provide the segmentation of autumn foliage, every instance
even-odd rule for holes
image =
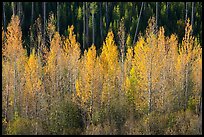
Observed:
[[[149,20],[149,24],[144,35],[140,35],[138,40],[135,45],[128,44],[125,53],[124,61],[121,60],[119,46],[114,42],[115,37],[112,31],[109,32],[99,53],[94,44],[82,53],[80,49],[80,45],[77,41],[74,32],[74,26],[69,27],[68,32],[68,36],[61,36],[53,27],[52,20],[48,21],[49,50],[46,54],[46,58],[42,58],[40,52],[34,48],[28,57],[23,46],[22,34],[18,16],[13,16],[6,30],[2,30],[2,42],[3,46],[2,53],[2,116],[3,134],[202,134],[202,122],[200,122],[202,111],[202,49],[196,38],[191,35],[192,28],[188,21],[186,25],[184,37],[182,43],[178,43],[178,39],[176,35],[165,36],[165,31],[163,27],[156,30],[154,17]]]

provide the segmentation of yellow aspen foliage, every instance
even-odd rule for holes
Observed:
[[[3,29],[3,26],[2,29],[2,56],[4,56],[5,44],[4,45],[5,41],[5,36],[4,38],[5,33]]]
[[[149,98],[144,99],[149,102],[149,111],[153,110],[152,109],[152,104],[155,104],[154,108],[155,107],[161,106],[161,96],[163,97],[164,90],[165,86],[164,81],[165,70],[164,68],[166,60],[165,45],[166,41],[165,43],[164,29],[162,28],[159,29],[159,32],[156,32],[155,28],[155,19],[153,18],[149,20],[149,24],[146,30],[146,33],[144,37],[140,36],[139,39],[134,48],[134,55],[133,66],[135,69],[136,75],[139,80],[137,86],[140,92],[141,96],[146,94],[146,96],[144,96]]]
[[[166,41],[164,33],[165,33],[164,30],[164,29],[162,26],[159,30],[158,35],[158,40],[157,38],[158,42],[157,40],[158,45],[157,50],[158,50],[156,55],[157,55],[158,60],[161,60],[157,63],[160,63],[158,64],[162,69],[164,66],[165,61],[166,63],[166,53],[165,49]]]
[[[133,48],[131,47],[130,46],[127,50],[126,57],[124,65],[125,76],[129,74],[127,73],[129,73],[132,66],[133,56]]]
[[[56,66],[58,65],[57,60],[57,55],[62,53],[59,52],[61,52],[60,47],[61,49],[61,40],[60,36],[58,32],[57,31],[53,37],[52,41],[51,42],[50,50],[47,60],[47,68],[46,72],[48,73],[49,72],[51,73],[56,71]]]
[[[96,97],[98,93],[96,90],[95,81],[95,77],[97,74],[95,73],[96,67],[95,69],[96,59],[96,48],[93,44],[88,50],[88,53],[85,49],[84,55],[81,59],[79,70],[79,75],[75,85],[77,98],[74,99],[77,100],[80,106],[87,111],[90,117],[90,119],[93,111],[93,103],[94,105],[96,101]]]
[[[135,71],[135,66],[133,66],[129,72],[128,76],[126,78],[126,95],[129,101],[133,106],[135,110],[142,112],[143,111],[147,108],[147,98],[146,93],[144,89],[142,89],[142,83],[140,82],[145,82],[141,80],[139,76],[136,70]]]
[[[180,95],[178,94],[179,92],[177,91],[178,87],[177,86],[181,75],[178,73],[179,67],[177,63],[178,57],[178,43],[177,36],[173,34],[171,36],[166,38],[165,50],[166,54],[166,60],[164,68],[165,71],[164,71],[166,75],[165,76],[165,94],[164,99],[165,97],[164,105],[165,103],[166,108],[170,108],[166,111],[170,111],[173,109],[173,105],[171,105],[174,101],[174,104],[178,104],[175,102],[178,102],[178,99]],[[176,98],[175,99],[175,94],[178,97]]]
[[[42,68],[38,61],[37,56],[35,56],[35,50],[33,49],[31,54],[27,61],[26,65],[25,66],[25,71],[24,76],[26,80],[24,90],[23,96],[24,108],[24,112],[25,112],[27,113],[25,114],[30,116],[31,111],[33,113],[34,113],[36,108],[35,107],[37,100],[36,101],[37,95],[37,94],[42,93],[42,83],[41,78],[42,72]]]
[[[81,88],[79,84],[80,79],[79,81],[77,78],[75,86],[76,90],[76,95],[79,99],[81,97],[81,93],[80,88]]]
[[[68,90],[72,92],[75,92],[75,82],[77,78],[79,65],[79,60],[81,52],[80,48],[80,44],[76,41],[76,35],[74,33],[74,26],[72,25],[69,29],[69,36],[64,39],[63,42],[63,49],[65,56],[66,62],[65,60],[64,65],[66,66],[67,74],[66,72],[67,77],[67,81],[69,84],[67,86]]]
[[[74,33],[74,26],[72,25],[69,29],[69,34],[68,38],[66,38],[64,42],[64,46],[63,48],[66,54],[71,56],[71,52],[73,54],[75,53],[76,55],[80,55],[80,46],[78,42],[76,40],[76,35]]]
[[[26,50],[23,49],[22,42],[22,32],[20,26],[20,21],[18,16],[12,16],[11,20],[7,27],[7,30],[5,35],[6,37],[6,41],[5,41],[3,53],[4,57],[4,61],[3,72],[5,75],[5,79],[6,85],[4,90],[3,88],[3,95],[5,95],[5,97],[3,97],[3,101],[5,99],[7,110],[9,111],[7,114],[9,118],[13,118],[14,111],[17,111],[17,107],[18,107],[22,106],[21,97],[20,95],[22,94],[25,80],[24,77],[24,67],[26,60]]]
[[[12,60],[19,59],[23,58],[25,55],[25,50],[23,49],[22,42],[22,32],[20,26],[20,21],[18,16],[12,16],[11,21],[8,25],[6,35],[6,41],[5,46],[6,50],[5,51],[5,55],[7,58]]]
[[[60,92],[61,94],[63,87],[62,82],[62,77],[64,69],[66,66],[66,64],[64,64],[65,58],[64,51],[63,53],[62,46],[62,41],[59,33],[57,32],[56,31],[52,39],[50,46],[50,52],[48,53],[47,64],[45,67],[45,71],[47,75],[46,75],[49,80],[50,81],[46,81],[50,84],[46,85],[49,87],[47,87],[50,93],[48,94],[52,95],[52,97],[56,98],[60,97]]]
[[[199,86],[197,87],[202,87],[202,49],[203,48],[199,47],[196,53],[197,57],[197,59],[196,57],[193,63],[193,70],[192,73],[193,71],[193,76],[194,82],[198,84]]]
[[[5,38],[4,40],[4,34],[5,34],[3,29],[3,25],[2,28],[2,67],[4,67],[4,58],[3,60],[4,56],[4,52],[5,48],[4,45],[5,41],[4,43]],[[2,79],[4,82],[3,78],[4,80],[4,75],[2,75],[3,77]],[[4,69],[5,68],[2,68],[2,72]],[[3,72],[2,74],[4,74]],[[4,85],[4,84],[3,83],[3,85]]]
[[[104,76],[104,80],[105,82],[103,84],[102,101],[104,102],[106,99],[111,97],[112,94],[113,96],[115,91],[116,92],[118,92],[113,90],[115,90],[115,86],[114,86],[116,78],[116,74],[118,73],[119,63],[118,56],[118,52],[117,47],[114,41],[114,35],[112,31],[110,32],[109,32],[104,43],[103,44],[102,52],[100,56],[100,60],[103,70],[102,72]],[[111,101],[109,99],[107,100]],[[112,92],[113,92],[113,93],[109,93]]]
[[[128,47],[126,54],[126,58],[124,64],[124,77],[125,81],[123,83],[123,88],[126,89],[127,89],[128,85],[125,84],[129,84],[125,82],[128,78],[131,67],[132,69],[133,55],[133,48],[132,47]]]
[[[39,70],[41,71],[42,69],[40,65],[38,63],[37,57],[35,55],[34,48],[32,52],[32,53],[29,58],[25,66],[25,79],[26,77],[25,89],[28,93],[30,96],[34,96],[35,92],[40,92],[41,88],[42,80],[41,82],[40,77],[42,72],[39,72]]]
[[[114,41],[114,35],[112,31],[108,33],[105,41],[103,44],[102,52],[100,56],[105,71],[109,71],[111,72],[115,71],[116,68],[118,64],[118,52],[117,47]]]
[[[6,60],[10,62],[14,69],[16,65],[16,68],[19,72],[19,74],[23,74],[23,72],[25,62],[26,58],[25,60],[26,51],[23,49],[22,42],[22,32],[20,26],[20,21],[18,16],[12,16],[11,21],[8,25],[6,35],[6,40],[4,54],[6,58]],[[22,73],[20,73],[21,71]]]
[[[187,68],[187,64],[188,66],[190,62],[193,56],[192,57],[193,45],[194,38],[195,37],[191,36],[192,27],[189,22],[190,22],[188,19],[185,29],[185,36],[183,38],[182,43],[179,48],[179,55],[180,57],[184,68],[183,68],[184,70],[186,66]]]
[[[53,13],[49,14],[49,15],[47,27],[47,31],[50,42],[51,42],[52,37],[55,33],[56,29],[55,22],[55,18]]]
[[[194,85],[192,90],[192,94],[190,99],[188,103],[189,107],[195,111],[196,113],[200,113],[198,112],[200,105],[201,100],[202,102],[201,98],[202,94],[202,49],[199,44],[198,45],[196,40],[194,43],[193,57],[192,68],[192,72],[190,76],[190,77],[193,81],[193,85]]]
[[[178,56],[178,41],[176,35],[172,34],[169,39],[168,37],[166,41],[166,44],[167,42],[166,47],[167,57],[169,61],[171,61],[172,68],[174,66],[173,63],[175,64],[176,60]]]
[[[137,91],[136,87],[137,85],[138,80],[136,78],[135,70],[133,66],[132,69],[130,71],[130,77],[127,77],[126,81],[127,85],[126,95],[128,98],[129,102],[136,104],[135,103],[135,95]]]
[[[132,44],[131,41],[132,41],[130,35],[131,34],[128,34],[126,42],[127,47],[130,48]]]
[[[89,68],[88,73],[92,73],[94,69],[94,66],[96,58],[96,49],[95,45],[92,45],[88,50],[87,54],[86,57],[87,55],[86,63],[86,67],[88,70]]]
[[[135,47],[134,46],[134,51],[135,55],[134,53],[133,65],[135,68],[136,74],[138,78],[139,80],[140,78],[141,83],[142,84],[137,86],[144,90],[147,90],[147,76],[146,78],[147,72],[147,65],[149,64],[145,64],[147,61],[147,53],[149,49],[148,48],[145,44],[144,38],[142,37],[140,37]]]
[[[165,98],[167,93],[166,88],[167,90],[167,84],[168,84],[166,80],[167,75],[167,71],[168,71],[166,67],[167,55],[166,48],[165,50],[166,41],[164,33],[164,28],[162,27],[160,27],[158,32],[157,45],[156,47],[155,47],[157,51],[156,52],[154,55],[156,67],[156,69],[154,73],[156,74],[155,76],[156,78],[155,89],[157,92],[154,97],[155,99],[155,107],[163,111],[166,98]],[[157,76],[159,77],[156,77]]]
[[[140,35],[135,45],[132,45],[130,33],[126,40],[126,55],[124,52],[124,59],[120,60],[119,50],[114,39],[114,34],[111,30],[104,41],[99,56],[95,45],[94,44],[81,54],[80,44],[74,32],[74,26],[68,26],[68,36],[62,36],[56,31],[54,14],[50,14],[46,28],[49,39],[50,48],[49,52],[43,44],[42,39],[40,19],[37,19],[37,37],[31,38],[31,45],[37,45],[37,50],[33,48],[31,54],[27,56],[26,51],[23,47],[22,34],[20,26],[20,21],[18,16],[12,16],[11,22],[8,25],[7,31],[2,30],[2,111],[3,125],[6,130],[7,134],[17,133],[18,130],[24,132],[24,128],[19,130],[18,123],[24,120],[28,121],[26,126],[30,123],[32,128],[27,132],[38,134],[85,134],[89,133],[94,134],[96,129],[97,133],[118,134],[162,134],[191,133],[200,133],[201,123],[199,123],[202,111],[202,48],[197,39],[192,36],[192,27],[188,19],[185,30],[185,36],[180,44],[177,37],[174,33],[166,38],[164,27],[157,28],[154,17],[150,19],[144,36]]]

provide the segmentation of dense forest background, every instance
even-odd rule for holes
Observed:
[[[142,135],[187,135],[202,134],[202,38],[202,12],[202,3],[198,2],[104,2],[73,2],[69,3],[49,2],[3,2],[2,35],[2,134],[34,134],[38,135],[45,134],[51,135],[90,134],[127,135],[131,134]]]
[[[197,37],[202,46],[202,2],[3,2],[2,22],[4,26],[4,31],[9,22],[12,14],[18,15],[21,21],[20,25],[21,25],[23,34],[23,38],[25,42],[23,45],[30,51],[31,47],[31,40],[29,36],[32,35],[31,30],[33,34],[35,29],[35,22],[39,16],[41,19],[41,29],[43,37],[45,37],[45,42],[48,42],[48,39],[46,35],[46,28],[49,16],[52,12],[54,15],[53,23],[55,24],[58,32],[63,35],[68,35],[68,26],[73,25],[75,26],[76,37],[78,42],[81,44],[81,50],[88,49],[93,42],[96,46],[97,50],[100,48],[109,30],[113,31],[114,35],[118,34],[120,23],[122,19],[124,23],[125,39],[129,36],[131,45],[135,44],[139,33],[144,33],[149,19],[150,17],[155,16],[156,18],[156,24],[159,26],[163,26],[165,30],[165,35],[169,36],[169,35],[173,33],[177,34],[180,42],[181,42],[184,35],[185,21],[188,18],[190,18],[193,29],[192,34]],[[115,37],[117,45],[119,37]]]

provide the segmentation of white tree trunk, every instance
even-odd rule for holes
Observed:
[[[138,31],[138,29],[140,21],[141,16],[144,3],[143,1],[141,7],[138,21],[135,33],[133,43],[133,47],[135,43],[136,42],[136,38]]]

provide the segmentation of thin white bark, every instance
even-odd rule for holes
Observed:
[[[11,2],[12,8],[12,12],[14,16],[15,14],[15,2]]]
[[[158,2],[156,2],[156,31],[158,27]]]
[[[189,67],[187,62],[185,73],[185,102],[184,106],[185,104],[184,110],[186,110],[188,106],[187,107],[188,101],[188,67]]]
[[[86,4],[86,45],[89,46],[89,5],[87,1]]]
[[[192,29],[191,34],[193,34],[193,30],[194,20],[194,2],[192,2],[192,10],[191,21]]]
[[[134,45],[136,41],[136,37],[138,32],[138,29],[141,17],[143,7],[144,3],[143,1],[141,7],[138,21],[135,33],[134,37],[133,44]]]
[[[83,2],[83,51],[85,48],[85,41],[86,27],[86,19],[85,21],[86,17],[86,13],[85,6],[85,2]]]
[[[93,25],[92,29],[93,27],[92,32],[92,36],[93,36],[92,40],[93,40],[92,44],[96,43],[95,42],[95,35],[94,31],[95,33],[94,28],[94,13],[92,13],[92,25]]]
[[[6,22],[5,9],[5,2],[3,2],[3,10],[2,8],[3,12],[3,24],[4,22],[3,26],[4,24],[4,30],[6,30]]]
[[[45,47],[45,41],[46,27],[46,2],[43,2],[43,44]]]

